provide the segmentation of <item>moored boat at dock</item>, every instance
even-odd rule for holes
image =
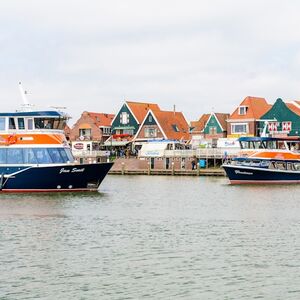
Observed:
[[[24,98],[26,93],[22,93],[24,104],[21,110],[11,113],[0,113],[0,192],[45,192],[78,191],[97,191],[100,184],[112,166],[112,162],[93,163],[85,164],[78,164],[74,159],[69,145],[64,134],[64,128],[69,117],[63,112],[56,110],[33,110],[32,106]]]
[[[298,137],[294,138],[293,137],[279,138],[264,137],[258,138],[243,137],[239,139],[241,147],[241,152],[239,156],[227,161],[222,165],[229,179],[231,184],[244,184],[275,183],[300,183],[300,141]]]

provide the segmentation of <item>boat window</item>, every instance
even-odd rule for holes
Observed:
[[[276,149],[276,141],[267,141],[267,149]]]
[[[278,162],[276,163],[277,169],[281,170],[285,170],[286,168],[286,163],[282,162]]]
[[[36,164],[38,163],[37,159],[34,154],[33,149],[29,148],[23,148],[23,152],[24,162],[26,164]]]
[[[294,170],[294,167],[292,163],[287,163],[287,170]]]
[[[260,161],[258,160],[253,160],[251,163],[252,166],[260,166]]]
[[[270,164],[269,168],[272,169],[276,169],[276,165],[275,162],[272,161]]]
[[[282,150],[286,149],[284,142],[280,141],[278,143],[278,149],[282,149]]]
[[[244,141],[240,142],[241,149],[248,149],[248,143]]]
[[[5,118],[0,118],[0,130],[5,130]]]
[[[14,118],[9,118],[9,129],[16,129],[15,121]]]
[[[261,167],[269,167],[270,163],[269,161],[261,161]]]
[[[53,163],[62,163],[67,161],[68,160],[64,160],[60,154],[59,150],[56,148],[48,148],[48,151]]]
[[[50,156],[46,148],[34,148],[33,150],[39,164],[43,164],[52,163],[52,161]]]
[[[54,119],[52,118],[35,118],[34,120],[36,130],[37,129],[53,129]]]
[[[25,129],[25,125],[24,118],[20,118],[16,119],[18,120],[18,129],[20,130],[24,130]]]
[[[287,143],[290,150],[293,151],[299,151],[299,143],[298,142],[294,142],[292,143]]]
[[[0,164],[5,164],[6,162],[6,153],[7,153],[6,149],[2,148],[1,150],[0,148]]]
[[[71,149],[58,148],[60,149],[58,149],[60,153],[64,160],[64,162],[68,162],[66,161],[73,162],[74,160],[74,159],[70,150]]]
[[[27,122],[27,129],[29,130],[33,130],[33,119],[28,119]]]
[[[66,124],[66,120],[64,119],[55,119],[53,124],[53,128],[56,129],[63,130],[65,128]]]
[[[294,166],[295,170],[299,171],[300,169],[300,163],[294,163]]]
[[[22,150],[21,148],[9,148],[11,149],[7,149],[7,164],[22,164],[24,163],[23,159]]]

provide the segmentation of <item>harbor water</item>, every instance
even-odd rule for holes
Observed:
[[[10,195],[0,194],[0,299],[211,299],[300,299],[300,185],[246,186],[229,186],[226,178],[161,176],[110,176],[106,177],[100,188],[100,193]]]

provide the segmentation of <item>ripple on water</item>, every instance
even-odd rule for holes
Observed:
[[[108,176],[101,187],[101,193],[82,194],[0,195],[0,293],[6,299],[151,299],[299,299],[300,243],[298,238],[300,231],[300,202],[298,198],[300,186],[261,186],[243,187],[227,185],[226,179],[211,178]]]

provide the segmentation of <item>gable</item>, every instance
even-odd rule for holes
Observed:
[[[278,126],[277,130],[282,132],[282,122],[292,122],[292,126],[291,127],[292,129],[289,134],[292,135],[299,135],[298,131],[300,127],[300,116],[298,115],[294,112],[284,103],[282,99],[278,98],[270,110],[265,114],[261,117],[261,120],[273,120],[278,122]],[[264,126],[264,122],[260,122],[260,127],[263,128]]]
[[[112,123],[112,130],[114,131],[118,129],[130,129],[134,130],[134,133],[136,133],[139,127],[139,125],[137,121],[132,113],[126,104],[127,103],[124,103],[119,111],[116,115]]]
[[[145,122],[144,120],[143,125],[157,125],[157,124],[154,117],[150,111],[149,113],[146,117]]]
[[[242,102],[234,111],[230,116],[231,121],[232,120],[247,119],[258,119],[269,110],[271,106],[268,104],[264,98],[247,96]],[[242,114],[241,113],[241,108],[245,108],[242,110],[246,113]]]
[[[205,126],[204,131],[205,134],[210,134],[210,128],[216,128],[216,133],[223,133],[223,130],[220,125],[215,115],[213,114],[212,114]]]

